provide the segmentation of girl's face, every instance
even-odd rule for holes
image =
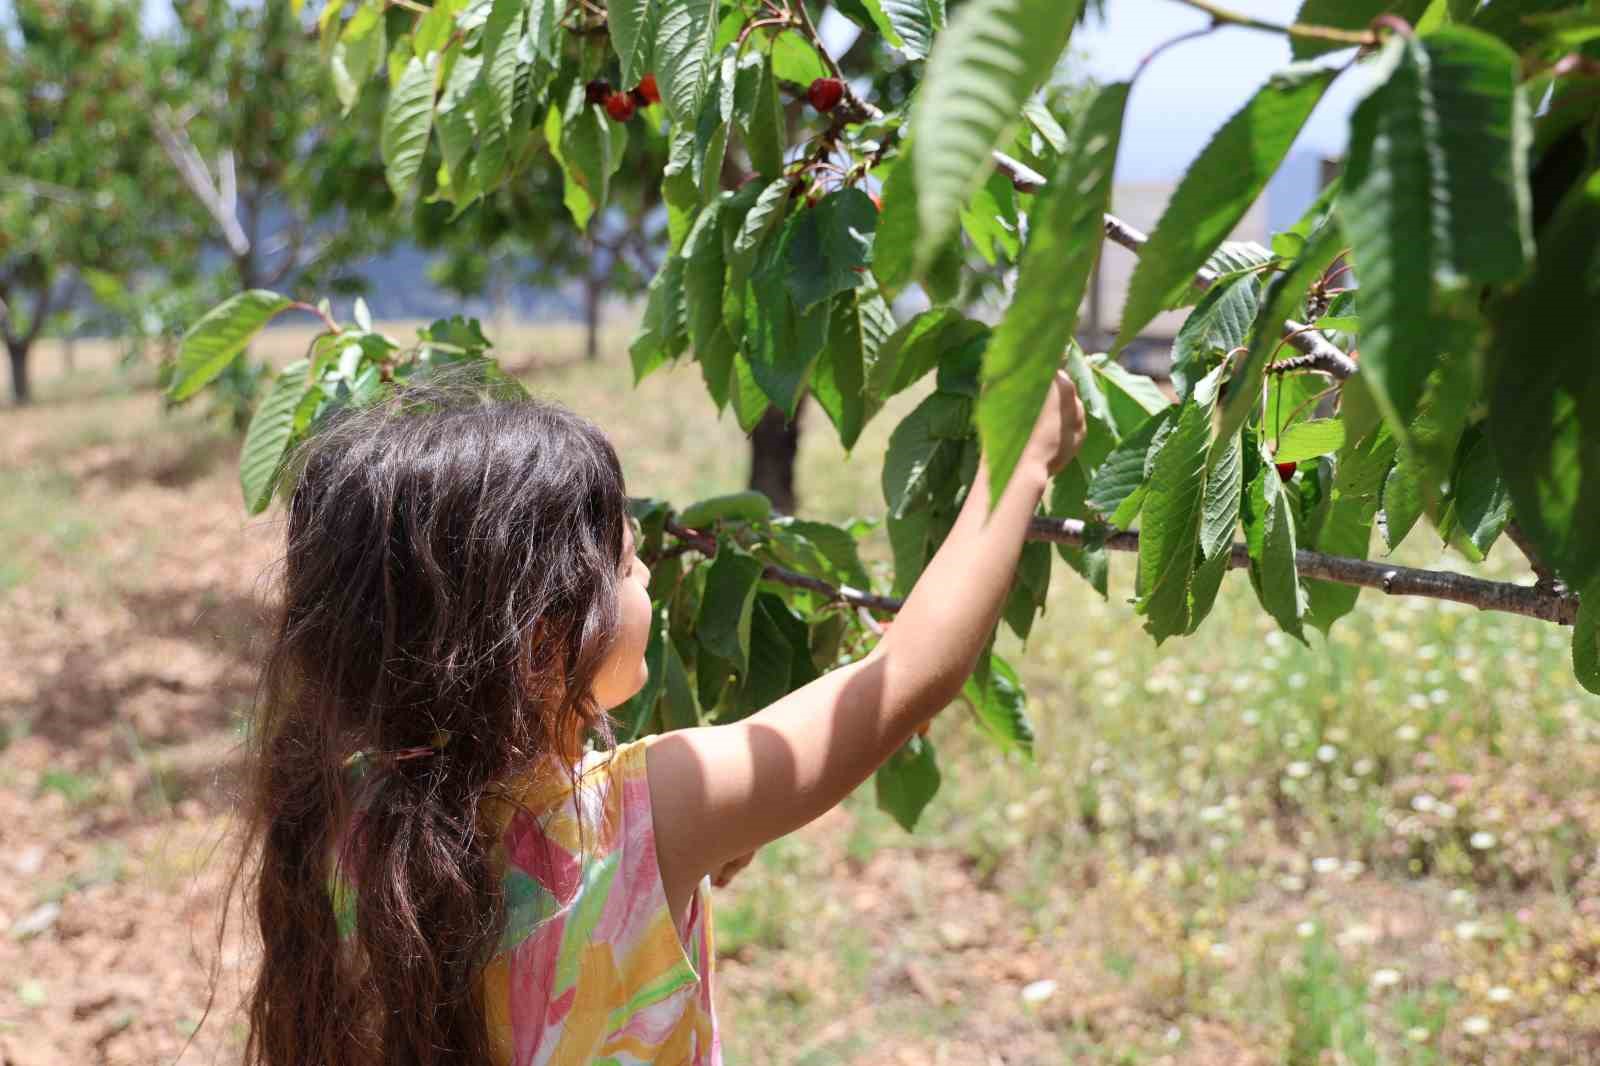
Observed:
[[[645,657],[652,620],[652,607],[648,590],[650,571],[637,557],[632,518],[625,520],[625,543],[618,590],[621,624],[618,638],[601,668],[595,683],[594,695],[601,710],[609,710],[625,702],[641,689],[649,677]]]

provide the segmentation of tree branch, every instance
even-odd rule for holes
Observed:
[[[237,214],[237,196],[231,151],[225,151],[219,165],[220,183],[214,180],[181,123],[169,123],[163,110],[157,110],[152,117],[154,132],[163,149],[185,183],[217,223],[232,255],[237,259],[249,254],[251,244],[241,228]]]
[[[1575,623],[1579,598],[1555,588],[1490,581],[1452,572],[1426,570],[1334,555],[1303,549],[1296,552],[1296,565],[1299,576],[1378,590],[1388,595],[1414,596],[1462,603],[1479,609],[1516,614],[1562,625]],[[899,611],[905,602],[897,597],[880,596],[845,586],[834,586],[817,578],[767,564],[761,576],[767,580],[820,593],[829,601],[891,613]],[[1086,526],[1082,520],[1035,516],[1026,539],[1083,547]],[[716,538],[702,531],[687,529],[669,520],[664,529],[707,557],[716,555]],[[1137,531],[1113,531],[1097,542],[1112,550],[1137,552],[1140,544]],[[1236,542],[1231,549],[1230,568],[1247,568],[1250,563],[1247,546]]]
[[[1209,0],[1176,0],[1181,3],[1210,15],[1214,26],[1235,26],[1283,34],[1292,37],[1333,42],[1347,46],[1375,46],[1380,42],[1375,32],[1350,30],[1299,23],[1287,24],[1276,23],[1246,15],[1223,8]]]
[[[1276,365],[1279,370],[1309,369],[1324,372],[1339,380],[1347,379],[1359,371],[1356,362],[1331,343],[1321,333],[1293,320],[1285,321],[1283,333],[1285,340],[1305,357],[1300,360],[1288,360]],[[1026,193],[1034,193],[1046,187],[1047,180],[1043,175],[1004,153],[997,151],[991,153],[999,170],[1008,176],[1017,190]],[[1148,239],[1147,235],[1115,216],[1107,213],[1104,217],[1105,236],[1109,240],[1139,255]],[[1218,279],[1213,272],[1203,269],[1195,274],[1194,285],[1201,290],[1209,288]]]

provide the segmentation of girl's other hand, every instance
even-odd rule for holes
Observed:
[[[1074,384],[1065,370],[1057,370],[1051,392],[1044,405],[1026,447],[1027,454],[1043,461],[1049,474],[1055,476],[1075,458],[1083,442],[1085,431],[1085,414]]]

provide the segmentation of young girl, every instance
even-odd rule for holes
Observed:
[[[288,510],[282,605],[251,736],[244,844],[235,878],[249,870],[264,957],[250,997],[246,1063],[280,1066],[720,1063],[712,994],[713,947],[707,877],[724,878],[760,846],[798,829],[842,800],[959,692],[1000,612],[1029,524],[1049,477],[1073,457],[1082,439],[1083,413],[1069,379],[1061,373],[998,508],[986,518],[989,485],[982,465],[954,527],[875,650],[736,723],[670,732],[615,747],[606,714],[642,687],[651,614],[647,567],[635,554],[622,470],[611,444],[594,424],[549,401],[494,402],[416,385],[382,406],[343,412],[305,446]],[[586,734],[605,742],[585,754]]]

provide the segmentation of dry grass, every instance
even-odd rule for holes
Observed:
[[[1062,567],[1029,647],[1001,638],[1028,683],[1039,741],[1033,763],[990,749],[954,707],[934,725],[946,785],[913,837],[873,808],[870,786],[806,830],[772,846],[716,900],[721,1008],[730,1063],[1581,1063],[1600,1057],[1600,705],[1572,681],[1563,632],[1528,620],[1365,595],[1354,615],[1306,649],[1275,633],[1236,574],[1200,635],[1156,649],[1129,608],[1131,560],[1119,561],[1107,604]],[[245,519],[233,470],[238,446],[195,411],[165,416],[145,374],[119,375],[110,349],[79,345],[79,374],[63,379],[44,352],[37,409],[0,412],[0,806],[0,926],[61,910],[40,935],[0,940],[0,1062],[170,1062],[203,1005],[215,866],[236,718],[248,705],[261,578],[275,558],[275,518]],[[695,367],[686,364],[630,388],[621,332],[608,336],[605,361],[584,364],[577,330],[519,329],[501,346],[532,387],[595,417],[616,439],[633,493],[687,502],[740,484],[746,452],[731,415],[714,422]],[[909,395],[872,423],[851,460],[813,409],[798,472],[805,513],[835,519],[881,512],[877,458]],[[225,1015],[208,1022],[188,1061],[226,1061],[238,1030]],[[306,332],[273,331],[262,349],[279,363],[299,354]],[[232,944],[224,954],[224,999],[248,963]],[[1487,570],[1519,575],[1520,559],[1501,546]],[[1439,560],[1420,531],[1406,561]]]

